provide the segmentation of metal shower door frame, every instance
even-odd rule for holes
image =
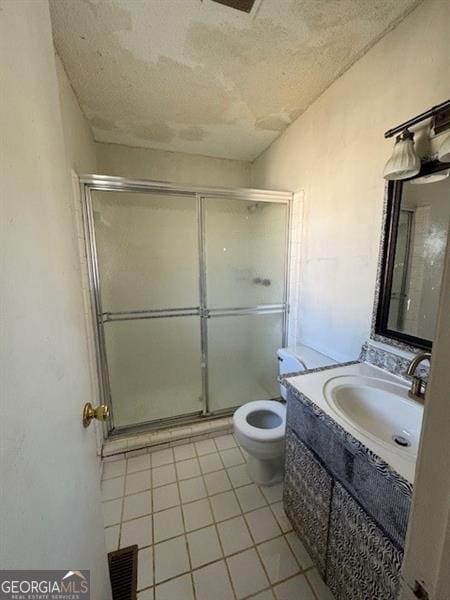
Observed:
[[[132,430],[145,426],[149,427],[165,423],[228,414],[233,410],[225,409],[211,413],[209,409],[208,370],[208,320],[212,318],[258,314],[282,313],[282,344],[286,345],[289,308],[288,304],[290,252],[290,226],[292,207],[292,194],[288,192],[271,191],[240,188],[235,189],[208,187],[180,186],[161,182],[95,175],[84,175],[80,177],[82,210],[93,328],[100,401],[110,406],[110,416],[104,427],[104,435]],[[92,198],[92,191],[119,192],[140,192],[183,195],[195,198],[198,238],[199,306],[193,307],[168,308],[112,312],[104,312],[102,308],[101,292]],[[114,405],[112,401],[105,341],[104,323],[114,321],[178,317],[183,316],[199,316],[200,326],[200,366],[203,409],[199,412],[185,414],[150,421],[132,426],[118,428],[114,423]],[[208,309],[207,302],[206,242],[205,217],[205,200],[215,197],[222,198],[226,197],[242,200],[285,204],[287,209],[285,231],[285,248],[283,302],[279,304],[268,304],[249,307],[224,308]]]

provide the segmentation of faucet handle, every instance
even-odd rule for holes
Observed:
[[[408,395],[410,398],[424,402],[426,388],[425,383],[422,379],[415,375],[411,376],[412,382],[411,387],[408,391]]]

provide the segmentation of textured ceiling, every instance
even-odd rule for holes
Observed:
[[[97,141],[155,148],[246,160],[253,160],[347,68],[365,51],[417,4],[417,0],[257,0],[250,16],[207,0],[50,0],[55,43],[82,108],[90,123]]]

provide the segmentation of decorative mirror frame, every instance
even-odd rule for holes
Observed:
[[[443,163],[437,160],[431,160],[422,164],[419,174],[414,177],[404,180],[390,181],[386,183],[379,257],[375,291],[375,297],[371,331],[371,339],[409,351],[415,351],[419,349],[431,350],[433,341],[388,328],[388,320],[390,300],[397,236],[398,224],[403,187],[404,183],[419,177],[450,168],[450,163]]]

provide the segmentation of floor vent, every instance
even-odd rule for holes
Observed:
[[[137,560],[138,546],[134,545],[119,550],[108,553],[109,568],[112,591],[112,596],[113,600],[137,600]]]

